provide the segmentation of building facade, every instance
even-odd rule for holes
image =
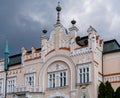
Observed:
[[[76,23],[75,19],[71,21],[72,26],[69,29],[69,31],[66,30],[64,26],[60,23],[60,15],[61,7],[58,5],[56,9],[58,17],[57,18],[57,22],[54,26],[54,30],[50,33],[50,38],[48,39],[46,35],[47,31],[43,29],[43,34],[41,38],[41,48],[37,49],[33,46],[29,52],[25,47],[22,47],[22,53],[11,56],[9,56],[9,60],[7,74],[5,73],[4,68],[5,59],[1,59],[0,62],[0,98],[4,98],[5,96],[5,88],[6,86],[7,95],[6,93],[6,98],[97,98],[98,94],[98,87],[100,82],[104,82],[109,81],[112,85],[114,89],[115,89],[120,86],[120,47],[119,43],[115,40],[106,41],[104,42],[97,33],[95,29],[91,26],[87,29],[88,35],[83,37],[77,36],[78,29],[75,25]]]

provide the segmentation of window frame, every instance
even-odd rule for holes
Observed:
[[[0,79],[0,84],[1,82],[0,89],[1,87],[0,94],[1,96],[3,93],[3,79]]]
[[[35,85],[35,73],[29,73],[31,74],[26,74],[25,77],[25,84],[26,86],[30,86],[34,87]],[[31,82],[28,81],[31,79]],[[32,79],[33,77],[33,81]],[[33,82],[33,83],[32,84],[32,82]]]
[[[77,73],[78,77],[78,82],[77,80],[78,84],[82,85],[83,84],[89,84],[91,81],[91,64],[87,63],[88,64],[84,64],[78,65],[78,73],[77,71],[78,75]]]
[[[16,81],[16,77],[11,78],[11,77],[7,79],[7,93],[13,93],[15,91]]]
[[[48,74],[48,88],[54,88],[61,87],[66,87],[68,84],[68,72],[66,68],[65,70],[61,70],[52,72],[48,72],[47,76]],[[60,78],[60,73],[64,73],[65,71],[66,75],[65,81],[66,79],[65,84],[67,85],[63,85],[64,83],[64,81],[62,81],[62,86],[60,84],[60,80],[61,76]],[[53,84],[51,82],[52,86],[50,86],[50,81],[49,80],[51,79],[49,75],[52,75],[50,74],[55,74],[55,87],[53,87]],[[64,78],[64,77],[65,76],[61,77]]]

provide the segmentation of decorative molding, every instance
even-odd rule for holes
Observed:
[[[87,58],[79,59],[77,65],[79,64],[83,65],[81,64],[91,63],[92,62],[92,58],[88,57],[89,58],[85,57]]]
[[[17,74],[21,73],[21,69],[15,69],[17,70],[12,70],[8,71],[7,75],[8,73],[8,77],[16,77],[17,75]]]
[[[55,49],[54,49],[50,51],[44,56],[46,56],[51,53],[55,51]]]
[[[83,98],[85,97],[83,97],[85,94],[86,97],[85,98],[86,98],[90,98],[87,88],[80,88],[80,92],[79,95],[80,97],[78,98]]]
[[[105,74],[104,76],[109,76],[120,75],[120,73],[113,73],[109,74]]]
[[[79,47],[74,49],[74,50],[78,50],[83,48],[87,48],[89,46],[81,46]]]
[[[119,81],[113,81],[110,83],[120,83],[120,79]]]
[[[40,86],[42,87],[42,91],[44,92],[46,88],[45,89],[44,84],[45,78],[44,77],[46,76],[44,76],[47,69],[50,64],[56,61],[61,61],[66,63],[66,64],[70,63],[70,65],[68,65],[70,69],[70,75],[69,75],[71,83],[70,86],[71,84],[70,88],[71,90],[75,88],[75,84],[74,87],[72,84],[74,80],[74,83],[76,83],[76,79],[77,79],[76,75],[75,71],[76,72],[75,64],[74,64],[73,60],[69,57],[65,55],[61,54],[57,55],[56,55],[48,59],[43,65],[44,65],[40,72],[39,78],[40,76],[39,80],[39,84],[42,84]],[[73,76],[75,78],[73,81]],[[43,80],[41,83],[41,78]]]
[[[104,79],[105,82],[108,81],[112,83],[115,83],[120,81],[120,74],[117,75],[105,76]]]
[[[98,67],[99,63],[95,60],[93,60],[96,66],[97,67]],[[96,64],[97,64],[98,65],[96,65]]]
[[[48,72],[56,72],[54,71],[58,72],[56,71],[67,70],[68,69],[67,66],[62,66],[64,65],[56,64],[58,65],[54,66],[48,68]]]
[[[69,96],[63,93],[58,92],[54,92],[56,93],[52,94],[46,98],[53,98],[60,97],[65,98],[69,98]]]
[[[30,61],[41,58],[41,56],[39,56],[38,57],[30,58],[23,61],[25,62]]]
[[[77,50],[73,50],[75,51],[71,53],[73,54],[70,54],[70,56],[74,56],[82,54],[90,53],[91,51],[92,50],[88,47],[84,48],[82,48]]]
[[[62,50],[66,50],[70,51],[70,48],[62,47],[58,49]]]
[[[25,74],[35,73],[36,71],[34,68],[30,67],[25,70]]]

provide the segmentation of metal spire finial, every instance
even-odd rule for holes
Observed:
[[[7,39],[5,47],[5,53],[9,53],[8,41]]]
[[[60,2],[58,2],[58,6],[56,7],[57,15],[57,24],[60,24],[60,12],[62,8],[60,6]]]
[[[4,56],[4,70],[7,71],[8,69],[9,57],[9,52],[8,41],[6,41],[5,49]]]
[[[76,23],[77,22],[73,19],[71,22],[72,25],[74,26]]]

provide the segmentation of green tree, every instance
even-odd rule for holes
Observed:
[[[115,98],[120,98],[120,87],[118,87],[115,93]]]
[[[98,98],[105,98],[105,86],[103,82],[101,82],[99,86],[98,93]]]
[[[113,98],[114,96],[114,91],[112,87],[110,82],[107,81],[105,84],[105,98]]]

